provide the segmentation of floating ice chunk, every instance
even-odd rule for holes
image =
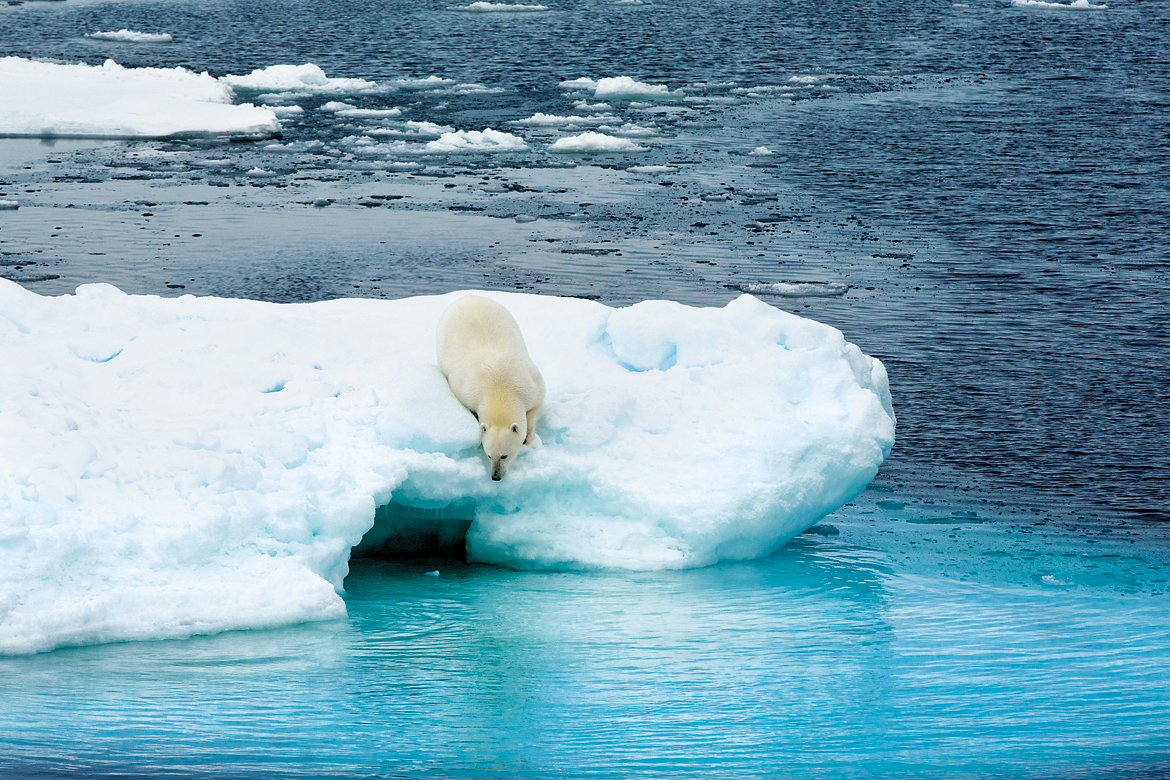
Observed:
[[[278,175],[276,172],[258,167],[253,167],[247,171],[245,175],[255,178],[270,178]]]
[[[658,135],[657,130],[630,123],[626,123],[620,126],[601,125],[597,130],[618,136],[630,138],[648,138]]]
[[[751,152],[748,154],[755,156],[769,156],[774,154],[774,152],[764,146],[758,146]]]
[[[235,89],[259,92],[290,92],[296,94],[332,94],[365,93],[383,91],[377,83],[359,78],[329,78],[318,65],[310,63],[299,65],[282,64],[254,70],[248,75],[225,75],[219,80]]]
[[[738,285],[738,289],[748,293],[780,296],[785,297],[835,297],[845,294],[850,287],[846,284],[835,282],[776,282],[772,283],[747,283]]]
[[[568,116],[551,115],[538,112],[532,116],[525,119],[515,120],[509,124],[544,127],[557,127],[573,125],[591,125],[602,124],[608,121],[618,120],[617,116],[604,114],[587,117],[574,115]]]
[[[388,109],[374,109],[348,108],[337,110],[333,113],[340,117],[355,118],[366,118],[371,119],[396,117],[402,114],[402,108],[395,107]]]
[[[121,42],[152,43],[165,43],[174,41],[172,35],[168,33],[159,34],[138,32],[123,28],[117,31],[89,33],[86,37],[94,39]]]
[[[293,102],[304,97],[303,93],[292,92],[267,93],[263,93],[255,96],[256,101],[269,105],[276,105]]]
[[[1046,2],[1043,0],[1012,0],[1012,5],[1018,7],[1027,7],[1084,10],[1100,10],[1107,9],[1109,5],[1103,4],[1092,4],[1087,0],[1074,0],[1068,4],[1056,2]]]
[[[129,138],[217,136],[252,138],[269,136],[281,130],[279,121],[271,110],[249,104],[232,105],[234,95],[229,87],[206,74],[197,74],[182,68],[125,68],[108,59],[100,66],[38,62],[17,57],[1,57],[0,68],[0,135],[21,136]]]
[[[271,106],[270,109],[275,115],[279,117],[300,115],[304,113],[303,107],[295,105],[291,106]]]
[[[672,91],[664,85],[659,85],[643,83],[626,76],[603,78],[597,81],[594,90],[594,97],[601,99],[623,98],[628,99],[659,99],[679,97],[683,94],[681,90]]]
[[[398,89],[414,91],[424,91],[437,89],[450,86],[456,84],[455,80],[438,77],[433,75],[423,78],[402,78],[391,81],[391,85]]]
[[[547,384],[546,413],[537,430],[543,446],[526,450],[502,482],[491,482],[473,416],[456,401],[434,363],[434,328],[441,311],[460,293],[395,301],[347,300],[285,305],[216,298],[128,296],[107,285],[84,285],[73,296],[43,297],[0,279],[0,537],[0,653],[27,653],[96,642],[177,637],[341,617],[350,550],[373,526],[376,506],[395,504],[403,517],[455,506],[471,520],[465,543],[469,559],[517,567],[658,569],[689,567],[766,555],[860,493],[895,441],[886,370],[833,329],[743,296],[721,308],[695,308],[657,300],[617,310],[579,299],[486,292],[513,312]]]
[[[519,214],[514,216],[514,222],[521,224],[529,223],[537,221],[538,217],[531,215]]]
[[[550,7],[543,5],[529,5],[497,3],[478,1],[465,6],[448,6],[447,10],[474,13],[506,13],[529,12],[541,12],[548,11]]]
[[[573,90],[579,89],[590,90],[594,90],[598,84],[595,80],[585,77],[572,80],[566,80],[559,83],[560,88]]]
[[[802,75],[798,76],[793,76],[789,78],[788,82],[795,84],[810,85],[819,83],[822,79],[821,77],[813,75]]]
[[[285,153],[293,153],[324,152],[327,148],[325,143],[319,140],[305,140],[292,142],[285,144],[275,143],[266,145],[262,148],[266,151]]]
[[[559,139],[549,147],[550,151],[558,153],[618,152],[638,152],[647,151],[646,147],[639,146],[632,140],[625,138],[619,138],[595,132],[586,132],[578,135],[565,137]]]
[[[499,152],[524,151],[529,148],[526,142],[518,136],[490,129],[481,131],[457,131],[444,133],[441,137],[426,144],[425,151],[429,153],[468,152]]]
[[[648,165],[644,166],[632,166],[626,169],[629,172],[640,174],[658,175],[673,172],[677,170],[676,166],[664,165]]]
[[[488,87],[484,85],[476,83],[460,83],[451,87],[435,90],[438,94],[465,95],[500,94],[506,91],[502,87]]]
[[[11,200],[0,200],[0,210],[15,210],[19,209],[19,202]]]
[[[584,100],[575,102],[574,106],[577,110],[586,111],[608,111],[612,110],[612,106],[609,103],[601,102],[591,104]]]
[[[612,5],[623,6],[632,6],[645,5],[644,0],[615,0]]]
[[[367,135],[404,137],[417,139],[432,138],[438,138],[444,134],[455,132],[455,127],[448,126],[426,121],[408,120],[400,126],[385,128],[373,128],[367,131]]]
[[[433,570],[431,571],[425,572],[425,576],[436,577],[440,577],[440,570]]]

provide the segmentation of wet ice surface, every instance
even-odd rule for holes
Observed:
[[[12,702],[1,711],[4,751],[24,773],[207,767],[207,772],[553,774],[821,774],[1052,776],[1166,775],[1169,665],[1165,519],[1170,500],[1166,347],[1170,151],[1164,125],[1169,76],[1166,5],[1123,4],[1082,12],[994,3],[822,6],[562,3],[536,14],[451,12],[444,2],[400,7],[250,2],[227,7],[219,2],[115,4],[73,1],[0,10],[0,36],[9,54],[244,74],[279,63],[317,62],[329,76],[401,83],[394,93],[273,97],[286,130],[268,143],[0,141],[0,197],[21,207],[0,212],[0,273],[48,295],[100,280],[136,293],[220,295],[290,302],[347,296],[392,297],[476,287],[587,296],[618,305],[654,297],[719,306],[752,284],[847,286],[843,295],[764,299],[834,325],[890,369],[899,440],[872,489],[856,504],[768,560],[677,574],[628,575],[521,574],[446,561],[357,563],[349,581],[349,620],[285,631],[66,651],[0,665]],[[435,127],[515,133],[529,144],[526,152],[432,156],[402,146],[441,138]],[[625,75],[685,93],[667,101],[610,100],[560,82]],[[548,153],[556,139],[589,131],[629,138],[649,151],[590,156]],[[84,33],[125,28],[173,34],[166,46],[83,39]],[[524,122],[538,114],[580,122]]]

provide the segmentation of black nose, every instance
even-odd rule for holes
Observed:
[[[499,481],[503,478],[498,474],[493,474],[492,476],[492,480],[495,481]]]

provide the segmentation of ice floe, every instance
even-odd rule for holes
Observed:
[[[603,114],[593,115],[588,117],[575,115],[565,116],[547,114],[538,112],[532,116],[521,120],[514,120],[509,124],[540,127],[560,127],[576,125],[583,125],[587,126],[603,124],[620,119],[615,115]]]
[[[672,91],[665,85],[651,84],[637,81],[627,76],[609,77],[596,80],[586,77],[559,82],[562,89],[592,91],[594,99],[625,99],[629,100],[668,99],[680,97],[684,94],[681,90]]]
[[[429,153],[470,152],[498,152],[523,151],[528,149],[527,143],[521,138],[512,134],[490,129],[479,131],[464,131],[444,132],[438,139],[428,142],[424,150]]]
[[[434,363],[434,330],[440,312],[461,293],[394,301],[348,300],[286,305],[217,298],[129,296],[108,285],[84,285],[73,295],[47,298],[0,279],[0,562],[0,653],[25,653],[88,643],[172,637],[341,617],[350,549],[366,536],[392,535],[395,523],[417,523],[428,517],[464,519],[469,559],[515,567],[656,569],[690,567],[768,554],[858,494],[874,475],[895,441],[886,370],[831,327],[781,311],[747,295],[714,309],[653,300],[618,310],[580,299],[488,292],[514,314],[549,388],[538,440],[499,483],[490,479],[473,416],[456,401]]]
[[[123,28],[117,31],[95,32],[89,34],[85,37],[101,40],[119,42],[152,43],[167,43],[173,41],[173,36],[168,33],[144,33]]]
[[[234,89],[247,91],[301,94],[356,94],[386,91],[375,82],[359,78],[329,78],[318,65],[306,63],[301,65],[281,64],[254,70],[246,75],[226,75],[220,80]]]
[[[279,120],[271,110],[249,104],[233,105],[234,94],[228,85],[206,74],[197,74],[182,68],[126,68],[109,59],[101,66],[39,62],[17,57],[1,57],[0,68],[0,135],[52,137],[155,138],[189,136],[267,137],[281,130]]]
[[[559,139],[549,147],[550,151],[558,153],[620,152],[638,152],[647,151],[646,147],[640,146],[635,142],[627,138],[621,138],[594,132],[585,132],[578,135],[564,137]]]
[[[449,6],[447,10],[474,13],[519,13],[542,12],[550,10],[548,6],[542,5],[532,5],[497,3],[478,1],[465,6]]]
[[[396,89],[414,91],[426,91],[453,86],[456,82],[452,79],[443,78],[438,76],[434,75],[420,78],[410,77],[406,77],[393,80],[389,83]]]
[[[1086,0],[1074,0],[1070,3],[1048,2],[1044,0],[1012,0],[1012,5],[1018,7],[1048,8],[1055,9],[1090,10],[1100,10],[1107,9],[1109,5],[1103,4],[1093,4]]]
[[[834,297],[846,294],[849,288],[847,284],[836,282],[774,282],[770,283],[746,283],[738,285],[738,289],[748,293],[780,296],[785,297]]]

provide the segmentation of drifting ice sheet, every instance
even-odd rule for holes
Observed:
[[[717,310],[653,300],[619,310],[585,300],[486,292],[514,312],[548,387],[545,415],[537,430],[543,442],[523,454],[502,482],[491,482],[473,417],[454,399],[434,362],[434,330],[439,314],[459,293],[394,301],[350,300],[284,305],[229,299],[128,296],[107,285],[83,285],[75,296],[43,297],[0,279],[0,552],[0,653],[27,653],[73,644],[170,637],[339,617],[350,549],[371,529],[376,506],[394,502],[411,518],[455,506],[473,518],[465,543],[470,559],[518,567],[655,569],[689,567],[766,555],[856,495],[873,477],[893,443],[894,425],[885,370],[833,328],[783,312],[746,295]]]
[[[281,129],[278,119],[271,110],[247,104],[234,106],[232,89],[207,74],[196,74],[185,69],[125,68],[109,59],[101,66],[36,62],[18,57],[2,57],[0,61],[0,135],[56,137],[151,138],[177,136],[268,137]]]

